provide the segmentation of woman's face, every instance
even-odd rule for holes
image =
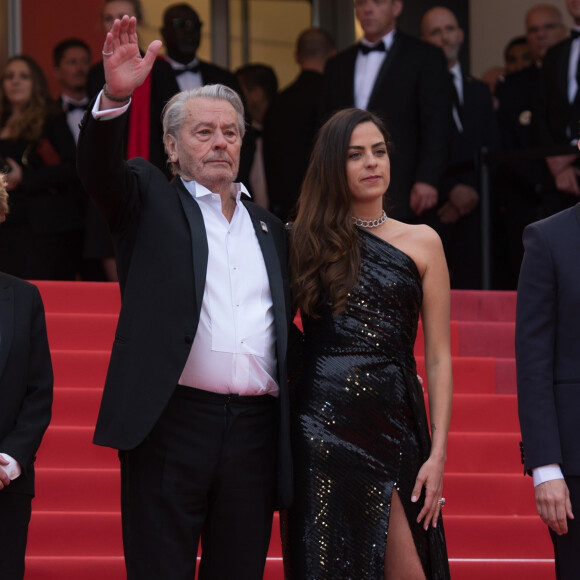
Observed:
[[[354,202],[370,202],[382,197],[386,191],[390,182],[390,164],[385,140],[381,132],[373,122],[365,122],[356,126],[352,133],[347,154],[346,167],[346,176],[350,192]]]
[[[116,0],[104,4],[102,11],[101,18],[102,26],[105,32],[109,32],[115,20],[116,19],[121,19],[125,15],[132,17],[136,16],[133,4],[125,0]]]
[[[6,98],[12,106],[25,105],[29,102],[32,96],[33,86],[33,81],[30,69],[27,63],[21,60],[14,60],[7,65],[3,77],[3,90]]]

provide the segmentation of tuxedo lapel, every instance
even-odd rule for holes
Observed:
[[[400,49],[402,41],[401,33],[397,30],[391,47],[388,52],[379,71],[369,99],[368,108],[371,111],[375,105],[374,101],[377,97],[377,93],[386,81],[386,78],[394,60],[401,49]],[[379,110],[383,107],[377,106]]]
[[[14,291],[12,286],[8,285],[3,285],[0,289],[0,377],[2,376],[11,347],[14,329]]]
[[[263,219],[258,218],[254,213],[254,209],[251,203],[243,202],[251,218],[264,259],[269,281],[275,316],[278,360],[283,360],[287,347],[287,331],[285,298],[282,273],[281,270],[280,262],[271,231],[271,224]]]
[[[188,222],[192,241],[193,269],[195,288],[195,294],[196,304],[198,315],[201,311],[202,303],[205,286],[208,258],[208,247],[206,231],[202,213],[197,203],[182,183],[181,178],[176,177],[173,182],[174,187],[176,188]]]

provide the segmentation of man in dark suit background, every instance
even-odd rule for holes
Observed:
[[[529,9],[525,17],[526,37],[533,61],[531,65],[501,79],[496,88],[496,96],[498,103],[497,115],[502,147],[507,152],[531,149],[534,145],[531,129],[534,99],[543,59],[548,49],[564,39],[567,35],[560,10],[555,6],[547,4],[538,4]],[[496,203],[499,219],[497,225],[505,242],[500,245],[504,264],[501,287],[515,289],[523,255],[522,234],[527,225],[543,217],[541,194],[543,174],[542,163],[537,158],[500,164],[496,180]]]
[[[526,473],[533,474],[536,504],[541,519],[548,525],[554,546],[556,575],[559,580],[576,580],[580,569],[580,451],[579,427],[580,409],[580,274],[578,258],[580,254],[580,203],[575,206],[529,226],[524,231],[524,255],[518,285],[516,325],[516,361],[519,416],[522,436],[522,459]]]
[[[32,501],[35,491],[35,479],[34,466],[35,456],[51,417],[53,378],[43,305],[38,289],[34,285],[0,272],[0,512],[1,516],[0,533],[0,576],[5,580],[20,580],[24,578],[26,544]],[[0,222],[4,222],[8,207],[4,180],[0,177]]]
[[[244,128],[244,109],[238,94],[221,84],[178,93],[168,104],[164,119],[164,142],[175,179],[169,184],[161,171],[141,159],[124,162],[121,142],[132,93],[150,71],[161,43],[153,42],[142,60],[139,56],[135,18],[115,22],[104,44],[106,86],[85,118],[79,139],[78,166],[82,180],[104,216],[114,238],[122,299],[121,310],[94,441],[120,450],[124,549],[128,580],[190,580],[194,577],[199,536],[203,541],[199,579],[261,580],[269,543],[274,508],[289,505],[291,481],[286,374],[287,333],[291,314],[287,277],[285,229],[279,219],[254,204],[240,201],[244,187],[235,183]]]
[[[447,174],[441,185],[439,203],[435,211],[427,212],[426,221],[436,229],[442,239],[450,272],[452,288],[469,289],[481,289],[481,217],[479,209],[478,173],[473,165],[483,147],[496,150],[499,146],[499,137],[491,95],[486,84],[464,73],[458,59],[464,35],[453,12],[443,7],[433,7],[424,14],[421,24],[422,39],[442,49],[446,59],[451,87],[455,95],[452,116],[449,120],[452,133],[452,145]]]
[[[277,94],[266,113],[263,133],[265,170],[269,196],[270,210],[284,221],[290,219],[295,206],[306,171],[318,126],[320,116],[324,106],[323,95],[323,72],[327,60],[335,54],[334,42],[329,33],[320,28],[313,27],[305,30],[298,37],[295,50],[295,59],[300,68],[300,74],[289,86]]]
[[[543,60],[532,118],[532,129],[536,145],[550,147],[571,145],[575,146],[578,141],[578,128],[580,120],[580,75],[577,70],[580,59],[580,3],[576,0],[566,0],[568,10],[575,23],[571,37],[557,44],[548,50]],[[577,202],[580,195],[580,187],[578,179],[580,172],[580,157],[575,153],[552,156],[546,159],[547,166],[546,179],[542,191],[545,214],[550,215],[570,206]]]
[[[387,205],[392,217],[410,222],[421,220],[421,214],[437,204],[439,184],[445,172],[450,141],[450,127],[448,121],[451,111],[452,100],[445,60],[440,50],[410,36],[396,28],[396,21],[403,8],[403,0],[355,0],[355,14],[364,32],[364,37],[359,45],[352,46],[328,61],[325,71],[326,103],[328,115],[342,108],[355,107],[366,109],[377,114],[385,120],[393,143],[391,157],[391,180],[387,195]]]

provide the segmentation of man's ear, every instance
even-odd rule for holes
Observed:
[[[172,135],[166,135],[164,139],[164,146],[170,162],[174,163],[178,162],[178,156],[176,148],[176,138]]]

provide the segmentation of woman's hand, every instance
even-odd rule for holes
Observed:
[[[417,476],[414,488],[413,488],[411,501],[414,502],[418,501],[421,495],[422,488],[425,487],[425,500],[424,505],[417,519],[418,523],[424,521],[423,529],[427,530],[430,525],[436,527],[440,511],[442,506],[439,502],[442,496],[443,486],[444,461],[431,457],[421,467]]]
[[[18,187],[22,181],[23,173],[22,168],[16,161],[11,158],[6,158],[6,162],[9,164],[10,168],[9,172],[4,174],[6,185],[6,190],[11,191]]]

